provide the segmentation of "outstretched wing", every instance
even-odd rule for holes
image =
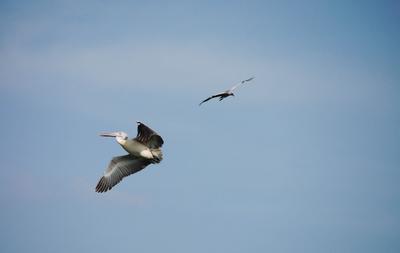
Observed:
[[[223,96],[223,95],[225,92],[217,94],[211,96],[204,100],[199,104],[199,106],[205,102],[209,101],[209,100],[214,98]]]
[[[239,85],[244,84],[246,82],[248,82],[254,79],[256,77],[251,77],[251,78],[244,80],[243,80],[234,86],[230,89],[231,92],[236,89]]]
[[[150,162],[146,160],[139,159],[131,155],[121,156],[113,157],[106,170],[104,174],[99,181],[96,187],[96,192],[105,192],[109,190],[121,181],[125,177],[137,172],[145,168]]]
[[[154,149],[162,147],[162,146],[164,142],[161,136],[156,133],[155,131],[148,127],[144,124],[140,122],[138,122],[138,131],[137,135],[135,139],[140,142],[149,147],[150,148]]]
[[[254,79],[256,77],[251,77],[251,78],[241,81],[241,83],[249,82],[250,81]]]

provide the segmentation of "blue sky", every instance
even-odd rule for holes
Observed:
[[[0,107],[2,140],[0,144],[0,165],[3,173],[0,178],[1,224],[0,233],[2,252],[96,252],[100,251],[181,252],[399,252],[400,216],[400,170],[400,59],[400,4],[396,1],[203,1],[195,3],[188,1],[155,2],[150,1],[1,1],[0,6]],[[161,134],[165,141],[163,161],[127,178],[106,194],[96,194],[93,189],[112,156],[123,155],[123,151],[115,141],[98,137],[100,131],[123,130],[135,137],[137,120],[146,123]],[[227,89],[237,82],[254,75],[256,79],[236,91],[236,96],[220,102],[211,101],[198,108],[200,101],[213,93]]]

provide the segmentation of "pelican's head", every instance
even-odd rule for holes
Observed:
[[[128,139],[128,135],[125,132],[119,131],[115,132],[105,132],[100,134],[100,136],[105,137],[116,137],[114,138],[118,141],[117,142],[121,144],[121,143],[126,141]]]

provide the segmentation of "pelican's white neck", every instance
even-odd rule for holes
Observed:
[[[126,138],[120,137],[122,136],[118,136],[117,135],[116,140],[120,145],[125,145],[126,141]]]

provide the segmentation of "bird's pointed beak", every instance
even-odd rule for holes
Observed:
[[[105,132],[98,134],[103,137],[116,137],[120,135],[119,132]]]

